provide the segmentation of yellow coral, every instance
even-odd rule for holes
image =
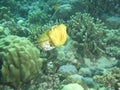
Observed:
[[[44,46],[42,45],[45,45],[47,41],[47,44],[48,48],[52,46],[52,47],[55,46],[53,47],[62,46],[66,41],[67,37],[66,26],[63,24],[59,24],[61,25],[56,25],[51,27],[51,30],[49,30],[44,33],[38,38],[37,42],[38,46],[42,47],[44,50]],[[47,48],[46,45],[45,48]]]

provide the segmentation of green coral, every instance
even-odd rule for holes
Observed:
[[[110,87],[114,88],[116,84],[118,84],[120,81],[120,68],[114,67],[116,68],[114,68],[109,72],[102,75],[97,75],[92,78],[96,81],[94,82],[96,82],[105,87],[109,87],[110,89]]]
[[[118,59],[120,58],[120,42],[119,44],[120,39],[120,35],[119,34],[120,30],[118,29],[110,29],[112,30],[108,30],[106,36],[106,37],[103,41],[105,42],[107,47],[106,48],[106,54],[110,56],[115,57]]]
[[[106,33],[105,34],[106,26],[105,27],[104,23],[100,22],[102,21],[98,19],[94,19],[94,18],[90,16],[90,14],[85,13],[83,14],[79,12],[75,14],[76,15],[71,16],[70,20],[68,22],[68,33],[70,37],[74,40],[78,42],[78,44],[76,44],[76,46],[78,49],[78,54],[79,52],[82,57],[88,56],[87,57],[99,56],[103,51],[104,47],[103,39]]]
[[[28,82],[35,77],[39,70],[42,65],[42,61],[40,57],[39,59],[40,52],[39,54],[39,51],[30,41],[23,37],[13,36],[11,35],[1,39],[0,42],[0,82],[1,84],[5,84],[9,85],[8,84],[12,85],[17,88],[23,87],[22,86],[22,85]]]

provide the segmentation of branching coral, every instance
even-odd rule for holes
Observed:
[[[104,48],[104,44],[102,40],[103,40],[105,33],[106,27],[99,19],[95,19],[88,14],[86,13],[83,14],[78,12],[79,13],[74,14],[76,15],[71,16],[71,18],[68,22],[68,33],[70,37],[74,40],[78,42],[77,46],[78,50],[78,51],[83,57],[87,55],[88,56],[99,56],[101,52],[103,52],[102,48],[103,50]]]
[[[120,68],[113,68],[110,72],[103,75],[102,76],[98,75],[94,76],[94,79],[95,81],[103,86],[107,87],[111,88],[109,87],[115,88],[116,87],[116,83],[117,85],[120,81]]]
[[[116,57],[118,60],[120,57],[120,42],[119,44],[120,38],[120,34],[119,36],[120,32],[119,34],[120,30],[118,29],[110,29],[112,30],[108,30],[106,35],[107,37],[103,40],[106,44],[107,45],[106,50],[106,54],[112,56],[112,57]]]

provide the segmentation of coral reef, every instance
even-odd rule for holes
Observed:
[[[76,67],[73,65],[63,65],[59,67],[58,71],[61,75],[63,77],[67,77],[69,75],[75,74],[77,71]]]
[[[111,88],[115,89],[116,88],[116,84],[119,84],[120,80],[120,68],[115,68],[117,67],[113,68],[112,69],[112,70],[107,73],[103,74],[102,76],[98,75],[94,76],[93,78],[95,81],[96,82],[103,86],[105,86],[107,88]],[[118,89],[117,88],[117,90],[118,90]]]
[[[79,12],[77,13],[76,14],[71,16],[70,20],[68,20],[68,35],[74,40],[78,42],[78,44],[76,44],[76,46],[78,49],[78,54],[79,52],[82,57],[88,56],[86,57],[99,56],[102,52],[103,54],[103,50],[105,46],[104,47],[103,39],[105,34],[106,26],[105,27],[104,23],[100,22],[102,21],[98,19],[94,19],[94,18],[90,16],[90,14],[85,13],[83,14]]]
[[[68,38],[65,44],[66,45],[61,46],[63,47],[56,48],[57,55],[56,59],[58,60],[53,61],[60,66],[64,64],[69,64],[67,63],[72,64],[79,67],[80,65],[80,63],[78,59],[76,59],[77,52],[76,51],[76,47],[75,49],[74,45],[76,42],[72,40],[71,39],[68,35]]]
[[[105,52],[106,50],[106,54],[110,56],[115,57],[118,59],[120,58],[120,42],[119,44],[120,38],[120,29],[110,29],[112,30],[107,30],[106,37],[103,41],[104,41],[105,44],[106,42],[106,47],[107,45]]]
[[[78,74],[71,74],[73,75],[69,75],[66,79],[66,82],[69,83],[77,83],[83,87],[84,89],[85,90],[89,89],[88,88],[87,84],[83,81],[84,77]],[[88,83],[89,83],[89,82],[88,81]]]
[[[3,84],[5,84],[14,86],[14,87],[19,89],[20,88],[26,83],[27,83],[36,76],[39,71],[41,66],[42,66],[42,60],[43,59],[39,58],[40,53],[39,51],[30,41],[23,37],[13,36],[12,35],[5,37],[0,40],[0,77],[1,75],[0,79],[0,83]]]
[[[112,68],[115,67],[120,67],[120,17],[120,5],[119,0],[0,0],[0,90],[61,90],[80,89],[81,88],[85,90],[120,90],[120,77],[119,68]],[[53,48],[50,48],[45,46],[49,46]],[[42,49],[45,47],[48,49]]]

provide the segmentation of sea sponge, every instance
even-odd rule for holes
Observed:
[[[63,24],[59,24],[61,25],[56,25],[52,26],[50,30],[46,30],[44,33],[39,36],[36,42],[37,46],[45,50],[49,50],[49,48],[53,47],[57,47],[61,46],[66,42],[67,38],[66,26]]]
[[[6,37],[1,39],[0,42],[0,77],[1,75],[0,80],[0,82],[5,83],[8,85],[7,83],[9,83],[15,87],[19,88],[24,84],[27,82],[28,82],[35,77],[35,74],[39,72],[41,65],[42,67],[42,60],[43,59],[39,58],[40,53],[38,49],[27,39],[25,37],[21,37],[10,35]]]
[[[51,40],[55,46],[59,46],[63,45],[66,41],[67,37],[66,26],[63,24],[59,24],[61,25],[56,25],[51,28],[53,29],[49,32],[49,36]]]

